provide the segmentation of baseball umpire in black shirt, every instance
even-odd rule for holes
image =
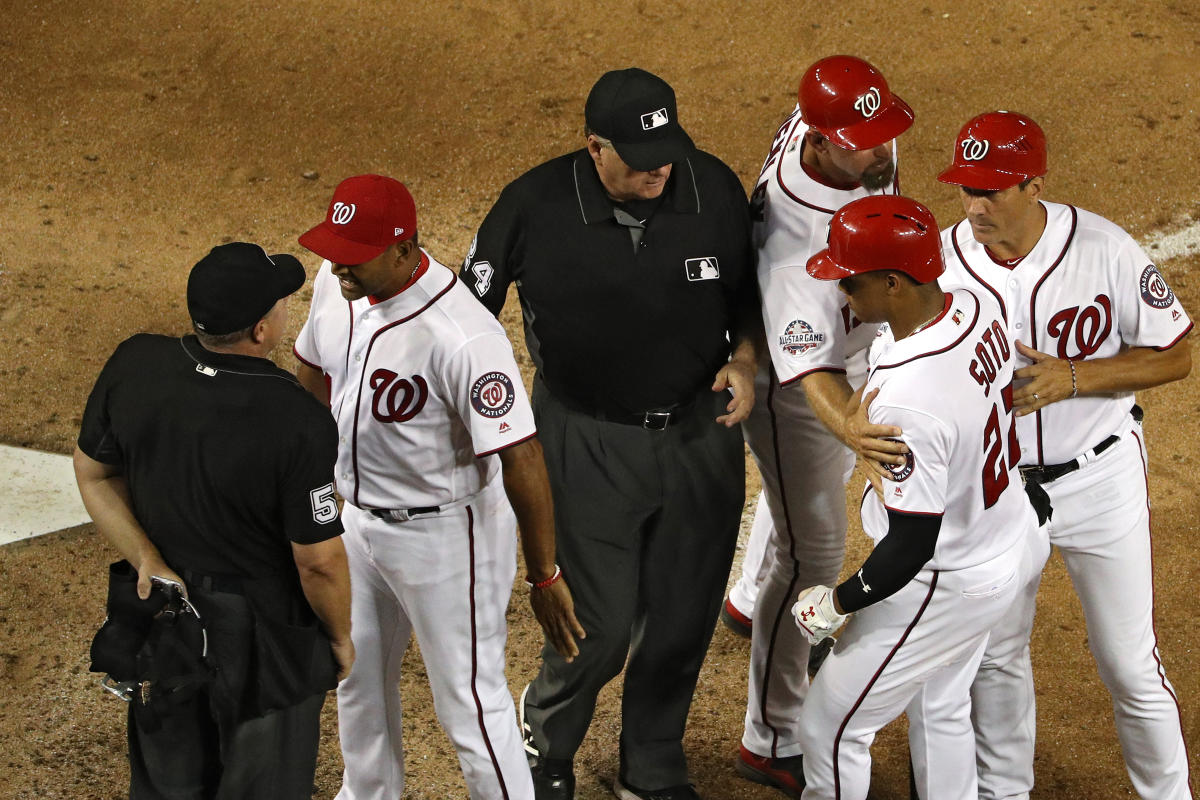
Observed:
[[[73,461],[80,493],[97,527],[136,571],[137,597],[152,596],[152,579],[178,582],[207,631],[206,681],[185,700],[168,704],[146,680],[132,699],[128,721],[131,799],[311,798],[324,692],[351,668],[349,580],[339,510],[331,487],[338,435],[329,414],[297,381],[266,358],[286,329],[288,297],[305,283],[304,267],[291,255],[270,256],[254,244],[232,243],[215,248],[191,270],[186,299],[196,335],[177,338],[139,333],[122,343],[107,362],[88,400]],[[168,658],[144,647],[137,658]]]
[[[711,637],[733,554],[744,497],[744,452],[738,424],[750,412],[761,323],[751,253],[746,193],[736,175],[717,158],[696,149],[677,119],[675,93],[665,81],[638,68],[605,73],[593,87],[586,102],[586,147],[536,167],[507,186],[485,219],[462,267],[461,278],[493,313],[500,313],[510,283],[517,283],[527,345],[536,368],[532,400],[554,494],[559,562],[575,593],[577,616],[587,632],[570,664],[547,645],[539,674],[522,695],[521,713],[538,799],[574,797],[573,758],[590,724],[598,691],[626,665],[617,797],[671,800],[699,797],[689,782],[682,738],[699,670]]]

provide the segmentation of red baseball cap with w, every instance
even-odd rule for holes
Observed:
[[[391,245],[411,238],[416,232],[415,202],[404,184],[390,177],[368,174],[345,179],[336,188],[324,221],[299,237],[299,244],[332,263],[354,265],[364,263],[375,258]]]

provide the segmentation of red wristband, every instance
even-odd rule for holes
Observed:
[[[525,582],[530,589],[545,589],[562,579],[562,571],[558,564],[555,564],[554,572],[551,577],[539,582],[534,582],[526,575]]]

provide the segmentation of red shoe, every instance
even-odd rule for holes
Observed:
[[[751,639],[752,633],[753,621],[740,612],[728,597],[726,597],[720,615],[721,622],[735,634],[743,638]]]
[[[805,785],[803,770],[802,755],[778,758],[772,758],[757,755],[740,745],[738,758],[735,766],[738,773],[748,780],[778,789],[789,797],[799,800]]]

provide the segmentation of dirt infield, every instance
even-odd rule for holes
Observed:
[[[805,65],[822,56],[847,51],[875,62],[918,115],[900,147],[904,191],[928,204],[945,226],[961,217],[954,192],[934,180],[966,118],[995,107],[1023,111],[1043,123],[1051,141],[1048,199],[1073,203],[1111,218],[1140,238],[1193,225],[1200,219],[1199,10],[1191,0],[1089,2],[763,3],[598,0],[572,10],[545,1],[292,2],[53,0],[6,9],[0,35],[0,293],[1,442],[66,453],[72,448],[87,391],[114,345],[137,331],[180,333],[187,329],[184,289],[189,267],[214,244],[241,238],[300,255],[312,275],[319,262],[296,244],[296,235],[320,219],[333,187],[344,176],[373,170],[403,179],[417,197],[422,243],[444,263],[459,263],[478,224],[503,185],[532,165],[582,144],[583,98],[605,69],[638,65],[674,84],[682,121],[699,146],[724,158],[750,186]],[[0,551],[0,765],[0,798],[114,798],[126,784],[123,711],[87,674],[87,645],[102,616],[104,567],[114,556],[89,525]],[[1154,509],[1157,630],[1163,661],[1180,699],[1194,769],[1200,765],[1200,624],[1197,613],[1200,378],[1143,393]],[[1109,702],[1089,656],[1082,614],[1057,555],[1043,580],[1033,648],[1039,696],[1036,798],[1132,797],[1114,733]],[[738,780],[731,767],[742,725],[748,647],[719,629],[702,676],[686,741],[694,780],[706,798],[772,798],[776,793]],[[405,693],[410,798],[466,797],[453,751],[436,723],[418,654],[410,649]],[[604,797],[616,768],[617,686],[610,686],[577,763],[580,799]],[[535,674],[540,634],[519,590],[510,609],[509,676],[514,693]],[[874,796],[880,800],[907,798],[902,722],[887,728],[875,743]],[[1200,257],[1194,253],[1159,265],[1193,317],[1200,311]],[[341,770],[332,699],[327,706],[316,797],[333,797]],[[288,339],[276,354],[282,366],[295,367]],[[855,535],[848,563],[863,555],[863,536]],[[504,319],[520,339],[511,302]]]

